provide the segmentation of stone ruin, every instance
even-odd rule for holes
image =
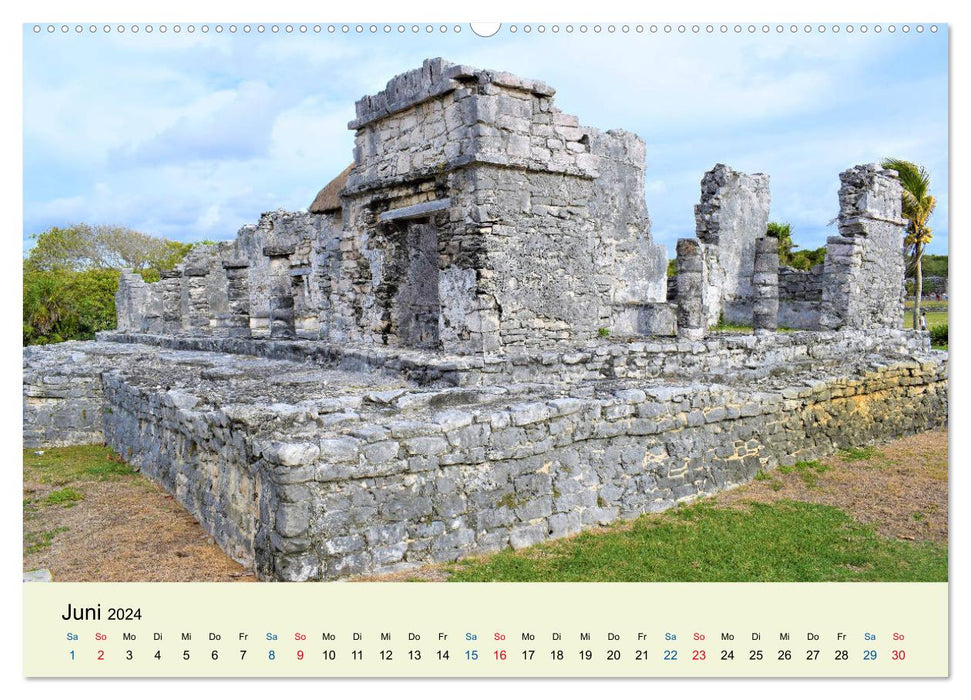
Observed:
[[[553,106],[554,89],[541,82],[433,59],[356,103],[354,162],[320,192],[307,212],[269,212],[228,242],[198,247],[154,285],[126,271],[117,292],[117,330],[87,341],[24,350],[24,444],[29,447],[105,442],[173,494],[229,554],[269,580],[317,580],[385,572],[566,536],[587,527],[657,511],[745,482],[763,470],[947,424],[947,354],[930,350],[928,333],[903,331],[903,230],[897,174],[867,164],[841,173],[839,235],[829,238],[825,264],[809,272],[780,270],[777,241],[767,237],[769,179],[718,165],[703,177],[694,238],[677,242],[677,277],[667,280],[665,249],[652,241],[644,196],[645,144],[635,134],[589,128]],[[713,333],[719,319],[753,326],[752,333]]]

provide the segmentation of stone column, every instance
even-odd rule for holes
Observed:
[[[175,269],[160,272],[162,291],[162,332],[166,334],[179,334],[182,330],[182,303],[181,299],[182,271]]]
[[[161,283],[152,283],[147,285],[148,292],[146,302],[146,309],[141,326],[141,333],[158,334],[163,333],[162,302],[163,288]]]
[[[705,335],[706,328],[703,299],[703,270],[702,251],[699,241],[695,239],[679,239],[677,245],[678,337],[690,340],[702,339]]]
[[[249,286],[249,262],[241,259],[223,261],[222,265],[227,279],[227,294],[229,309],[228,317],[226,323],[225,334],[230,337],[250,337],[250,309]]]
[[[124,332],[141,332],[149,301],[149,288],[140,275],[136,274],[130,269],[126,268],[121,270],[118,288],[115,295],[116,317],[116,330]]]
[[[752,281],[753,291],[753,325],[755,334],[763,334],[778,331],[779,294],[779,281],[778,276],[779,266],[778,239],[767,236],[756,240],[754,270]]]
[[[716,324],[722,315],[729,322],[742,322],[752,301],[753,293],[751,286],[756,240],[765,236],[770,206],[769,177],[761,173],[749,174],[738,172],[723,164],[719,164],[707,172],[701,182],[701,202],[695,206],[696,236],[701,245],[705,268],[702,291],[706,328]]]
[[[294,245],[279,244],[264,247],[263,252],[269,259],[270,293],[269,304],[270,326],[270,339],[292,340],[296,336],[294,320],[294,303],[292,283],[290,275],[289,257],[294,251]]]
[[[824,261],[820,326],[822,330],[882,328],[901,328],[903,319],[904,241],[906,221],[901,217],[902,189],[896,173],[873,164],[856,166],[840,174],[841,186],[839,193],[840,211],[838,219],[839,235],[827,238],[827,253]]]
[[[207,267],[199,266],[187,266],[183,271],[186,283],[188,306],[188,316],[186,328],[191,335],[208,335],[210,323],[209,314],[209,301],[207,291],[206,277],[209,271]]]

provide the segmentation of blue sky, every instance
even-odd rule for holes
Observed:
[[[837,214],[838,173],[850,166],[897,155],[928,167],[939,206],[931,221],[935,236],[928,252],[947,252],[948,83],[946,27],[935,33],[775,33],[699,33],[523,33],[521,26],[486,39],[463,33],[376,34],[280,33],[145,33],[33,33],[27,25],[24,37],[24,239],[51,226],[78,222],[118,224],[179,240],[226,240],[269,209],[305,209],[317,191],[352,160],[353,132],[346,129],[356,98],[382,89],[388,79],[432,56],[541,79],[556,88],[556,105],[590,127],[630,129],[647,141],[646,198],[654,237],[672,252],[676,238],[694,235],[693,211],[703,173],[719,161],[746,172],[767,172],[771,178],[771,219],[791,222],[796,242],[807,249],[821,245],[836,229],[826,224]]]

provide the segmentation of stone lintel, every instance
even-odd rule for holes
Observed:
[[[451,206],[451,201],[449,197],[444,199],[436,200],[398,208],[386,211],[379,215],[379,222],[388,222],[398,220],[406,220],[410,219],[423,218],[433,213],[447,209]]]
[[[295,245],[291,243],[289,244],[272,244],[263,247],[263,255],[270,257],[287,257],[291,255],[295,252]]]
[[[549,167],[541,168],[527,161],[512,161],[507,157],[500,158],[493,155],[478,153],[460,156],[435,166],[412,170],[398,175],[365,180],[356,179],[356,175],[352,173],[345,188],[341,193],[342,198],[353,198],[367,195],[375,191],[403,186],[440,177],[444,174],[467,167],[495,167],[531,173],[552,173],[574,177],[586,180],[594,180],[599,176],[599,172],[591,169],[583,170],[574,166],[549,164]]]
[[[842,234],[844,228],[854,233],[861,232],[865,232],[863,225],[868,222],[874,221],[878,222],[889,223],[896,226],[907,226],[909,222],[903,219],[884,217],[868,213],[839,220],[838,225]]]

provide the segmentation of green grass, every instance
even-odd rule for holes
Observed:
[[[33,554],[50,547],[56,535],[69,530],[65,527],[59,527],[52,530],[37,532],[24,532],[24,554]]]
[[[934,311],[940,311],[947,312],[948,306],[948,301],[941,300],[941,301],[925,299],[921,301],[921,308],[929,312]],[[909,296],[905,303],[905,310],[912,313],[914,306],[913,298]]]
[[[808,488],[815,488],[818,484],[819,476],[827,471],[831,470],[831,468],[817,461],[801,461],[792,466],[783,466],[779,467],[779,472],[785,474],[796,473]]]
[[[874,446],[867,446],[860,448],[855,447],[839,451],[839,455],[845,460],[850,461],[857,461],[868,460],[876,456],[881,456]]]
[[[948,322],[948,314],[946,310],[944,311],[928,311],[926,314],[926,320],[928,328],[934,325],[943,324]],[[904,313],[904,329],[914,329],[912,308]]]
[[[572,538],[544,543],[516,552],[506,550],[494,555],[450,565],[451,581],[808,581],[947,581],[947,546],[890,540],[877,535],[871,527],[857,523],[837,507],[782,500],[772,504],[751,504],[747,510],[719,508],[704,503],[682,508],[669,514],[643,516],[626,527],[613,527],[601,532],[584,532]]]
[[[754,329],[752,325],[745,325],[728,323],[720,321],[710,329],[713,332],[739,332],[752,333]],[[791,333],[796,332],[800,329],[794,329],[782,326],[777,328],[777,332],[786,333]]]
[[[123,463],[109,447],[98,445],[79,446],[44,449],[39,456],[36,450],[26,449],[23,453],[25,475],[37,481],[58,486],[74,482],[113,480],[133,475],[137,473],[133,468]]]
[[[43,503],[47,505],[61,505],[65,507],[70,507],[83,500],[84,496],[81,492],[73,488],[64,488],[53,491],[43,499]]]
[[[24,556],[34,554],[49,548],[57,535],[68,530],[64,526],[45,530],[29,528],[48,527],[41,522],[48,509],[72,508],[83,500],[85,487],[94,482],[125,479],[133,479],[138,472],[122,462],[118,456],[106,446],[100,445],[51,448],[42,450],[24,449],[23,454],[24,482],[23,507],[24,526],[23,545]],[[48,485],[38,489],[38,483]]]
[[[745,332],[749,332],[753,331],[753,326],[749,325],[735,324],[720,321],[711,329],[714,331]]]

